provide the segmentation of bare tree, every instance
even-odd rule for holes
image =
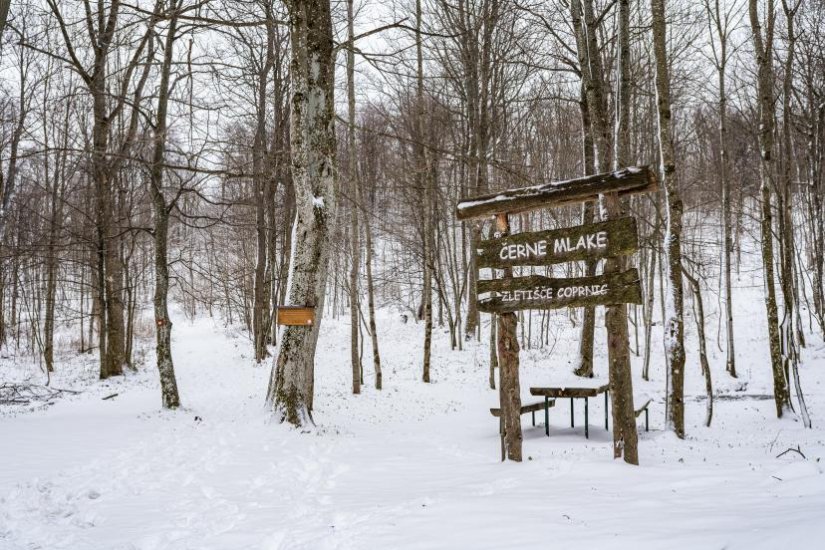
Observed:
[[[774,247],[772,197],[772,189],[775,185],[774,147],[775,111],[773,86],[775,75],[773,64],[775,19],[776,19],[774,0],[767,0],[764,16],[765,23],[764,28],[760,18],[758,0],[749,0],[749,15],[757,64],[757,86],[759,119],[760,175],[762,261],[765,286],[765,297],[768,325],[768,340],[773,374],[774,394],[777,416],[782,417],[791,404],[787,379],[783,366],[775,285],[774,262]]]
[[[304,426],[311,422],[312,396],[315,350],[323,312],[327,269],[330,256],[330,237],[336,210],[336,185],[337,173],[334,102],[335,64],[330,3],[324,0],[291,1],[287,3],[292,54],[291,69],[292,103],[290,139],[296,202],[296,212],[292,240],[293,252],[290,263],[286,304],[314,307],[316,320],[312,328],[297,326],[286,327],[280,340],[279,352],[274,362],[266,401],[281,422],[286,421],[296,426]]]
[[[684,295],[682,275],[682,253],[681,249],[683,205],[679,189],[672,133],[670,86],[666,36],[667,32],[665,0],[651,0],[653,41],[656,64],[656,82],[661,173],[666,192],[667,212],[667,230],[665,236],[668,269],[667,312],[665,331],[667,357],[670,371],[669,424],[679,438],[684,438],[685,433],[684,416],[684,373],[685,359],[684,336]]]

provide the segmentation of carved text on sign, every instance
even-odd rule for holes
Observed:
[[[549,265],[571,261],[592,260],[630,254],[638,249],[638,237],[636,223],[633,218],[621,218],[614,220],[562,229],[524,233],[483,241],[476,252],[479,267],[503,268],[524,265]]]
[[[633,268],[622,272],[591,277],[565,278],[552,278],[536,275],[508,279],[480,280],[477,284],[479,310],[483,312],[500,313],[529,309],[555,309],[565,307],[576,307],[630,303],[641,303],[641,286],[637,269]]]

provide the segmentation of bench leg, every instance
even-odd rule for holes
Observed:
[[[549,397],[545,396],[545,400],[544,398],[545,404],[544,408],[545,416],[545,426],[546,436],[549,437]]]
[[[574,428],[574,398],[570,397],[570,412],[571,428]]]
[[[588,404],[589,400],[586,396],[585,399],[585,435],[588,440],[589,438],[589,409]]]
[[[536,424],[535,419],[535,411],[531,411],[532,421],[532,425],[534,428]]]
[[[500,433],[501,460],[501,462],[504,462],[506,458],[505,437],[504,430],[504,419],[503,414],[500,417],[500,423],[499,427]]]
[[[649,417],[648,410],[646,407],[645,412],[645,431],[648,432],[649,430]]]
[[[608,391],[605,391],[605,431],[609,430],[608,423]]]

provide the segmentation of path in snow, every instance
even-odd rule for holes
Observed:
[[[500,464],[497,422],[486,409],[497,402],[496,393],[486,388],[486,348],[482,346],[459,352],[448,351],[448,334],[437,333],[432,385],[420,383],[418,350],[421,327],[386,314],[381,320],[385,391],[372,390],[369,367],[363,395],[350,396],[348,322],[325,320],[317,365],[316,430],[303,434],[269,422],[262,405],[270,367],[251,367],[248,341],[215,326],[210,319],[175,324],[175,359],[185,410],[159,412],[159,393],[152,368],[65,399],[47,410],[0,418],[0,550],[318,549],[423,548],[740,548],[818,548],[825,533],[825,477],[817,457],[825,456],[825,358],[821,342],[809,350],[803,373],[815,430],[803,430],[797,421],[773,419],[773,401],[717,401],[713,428],[702,428],[703,403],[688,402],[689,439],[681,442],[662,430],[661,367],[650,384],[637,380],[636,386],[659,399],[651,407],[652,432],[640,435],[641,468],[632,468],[611,460],[611,436],[601,428],[602,402],[597,399],[591,408],[591,440],[584,440],[580,409],[577,429],[571,431],[566,401],[551,412],[552,438],[544,437],[543,427],[532,428],[525,416],[524,464]],[[743,381],[725,380],[718,357],[714,362],[719,391],[732,391],[747,381],[747,394],[769,392],[769,367],[759,364],[761,349],[741,330]],[[524,351],[522,388],[567,376],[559,358],[571,356],[575,339],[560,338],[549,362],[544,351]],[[701,396],[699,368],[688,372],[688,389]],[[799,444],[810,460],[804,461],[793,453],[777,459],[779,452]],[[99,399],[112,391],[113,383],[120,396],[107,402]]]

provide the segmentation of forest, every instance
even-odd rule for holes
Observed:
[[[1,0],[0,5],[0,525],[0,548],[535,548],[553,544],[574,548],[807,548],[824,535],[825,365],[825,1],[812,0]]]

